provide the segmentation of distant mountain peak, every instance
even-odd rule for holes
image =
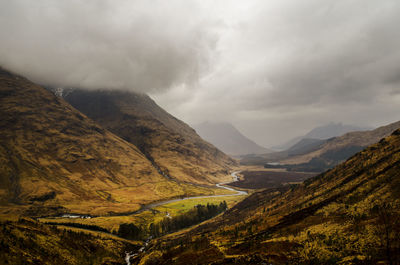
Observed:
[[[303,139],[311,139],[324,140],[335,137],[340,136],[346,133],[356,131],[365,131],[373,129],[372,127],[364,127],[360,126],[343,124],[342,122],[335,123],[334,121],[329,123],[316,127],[311,130],[305,135],[296,137],[280,145],[272,147],[276,150],[285,150],[289,149],[298,143]]]
[[[230,123],[226,122],[213,122],[207,121],[193,126],[197,132],[200,136],[220,149],[226,153],[234,156],[250,154],[260,154],[270,152],[270,150],[259,145],[241,133],[235,126]]]

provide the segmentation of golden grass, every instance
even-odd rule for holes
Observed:
[[[221,202],[226,201],[229,207],[231,207],[243,199],[246,196],[228,196],[224,197],[209,198],[195,199],[189,199],[171,203],[156,207],[152,210],[147,210],[140,213],[124,216],[106,216],[94,217],[89,219],[75,218],[40,218],[39,222],[56,222],[61,223],[65,222],[70,223],[79,223],[89,225],[96,225],[111,231],[118,230],[120,224],[125,223],[134,223],[135,225],[148,227],[147,226],[151,223],[157,222],[166,217],[167,211],[172,217],[186,212],[191,209],[196,205],[201,204],[206,205],[207,203],[214,204],[218,204]]]

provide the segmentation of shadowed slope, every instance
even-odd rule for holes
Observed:
[[[200,138],[194,130],[159,107],[149,96],[132,92],[112,91],[87,91],[74,89],[64,97],[70,104],[115,134],[137,146],[161,173],[167,177],[179,181],[203,184],[208,184],[224,181],[230,169],[236,162],[213,146]]]

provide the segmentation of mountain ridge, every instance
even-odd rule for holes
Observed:
[[[244,157],[240,160],[242,164],[253,164],[264,165],[273,162],[278,162],[282,165],[286,165],[286,167],[290,167],[294,170],[303,171],[308,171],[321,172],[330,168],[345,160],[367,146],[377,142],[382,138],[387,136],[400,127],[400,121],[388,124],[369,131],[364,131],[350,132],[343,135],[325,140],[315,140],[315,144],[307,145],[291,153],[289,148],[289,150],[249,157]]]
[[[147,158],[138,148],[105,129],[78,111],[65,101],[25,78],[0,68],[0,131],[2,136],[0,140],[0,195],[1,211],[24,213],[35,216],[71,212],[97,214],[104,214],[137,210],[143,204],[189,194],[213,194],[215,189],[176,182],[169,179],[158,172]]]
[[[183,122],[177,119],[158,106],[148,95],[125,91],[91,90],[73,89],[63,98],[74,107],[95,121],[115,134],[138,147],[160,172],[166,177],[183,182],[201,184],[210,184],[225,181],[231,168],[236,165],[236,161],[226,155],[197,135],[195,131]]]
[[[300,141],[305,138],[309,139],[313,139],[326,140],[330,138],[337,137],[349,132],[356,131],[364,131],[373,129],[368,127],[363,127],[351,125],[348,125],[340,123],[330,123],[325,125],[319,126],[314,128],[304,135],[296,137],[280,145],[273,147],[273,149],[283,150],[287,150]]]

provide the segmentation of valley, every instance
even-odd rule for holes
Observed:
[[[263,262],[277,264],[376,264],[380,261],[395,264],[399,261],[400,232],[397,225],[400,217],[399,206],[399,187],[400,131],[396,130],[392,135],[369,147],[333,169],[310,179],[295,187],[284,187],[269,189],[254,193],[227,211],[221,216],[183,233],[169,235],[154,242],[150,248],[150,253],[140,256],[140,264],[169,264],[173,259],[175,264],[232,264],[259,264]],[[385,229],[389,232],[385,235],[381,234]]]
[[[400,265],[400,42],[400,0],[376,1],[354,0],[350,1],[298,0],[263,1],[135,0],[58,1],[0,0],[0,265],[340,265]]]
[[[10,263],[51,264],[55,261],[68,264],[172,264],[227,264],[292,263],[307,264],[311,261],[321,264],[361,260],[370,263],[381,260],[398,260],[399,232],[394,224],[400,220],[398,209],[399,121],[370,131],[352,132],[324,141],[302,140],[286,151],[263,155],[249,155],[242,158],[242,165],[199,137],[195,131],[160,108],[148,96],[136,93],[71,90],[61,98],[25,78],[1,69],[0,78],[1,123],[0,158],[2,162],[0,192],[0,218],[2,235],[0,259]],[[311,170],[310,163],[316,159],[324,159],[333,168],[323,172]],[[378,238],[383,225],[391,231],[385,238]],[[253,158],[271,162],[267,164],[243,162]],[[382,242],[375,248],[372,242]]]
[[[139,226],[145,227],[152,223],[159,221],[163,218],[176,216],[185,212],[191,209],[195,206],[199,204],[205,205],[209,203],[216,204],[226,201],[228,206],[231,207],[236,203],[242,200],[247,194],[247,192],[224,186],[227,184],[231,185],[236,181],[238,172],[232,172],[231,176],[234,182],[215,184],[219,188],[227,191],[230,193],[225,194],[202,196],[193,196],[157,202],[145,205],[140,209],[134,212],[129,212],[121,214],[117,214],[101,216],[101,215],[96,216],[73,214],[61,214],[58,216],[43,216],[37,219],[39,221],[43,223],[49,223],[54,224],[58,223],[71,226],[79,224],[97,229],[104,229],[110,233],[117,230],[120,224],[125,223],[133,223]]]

